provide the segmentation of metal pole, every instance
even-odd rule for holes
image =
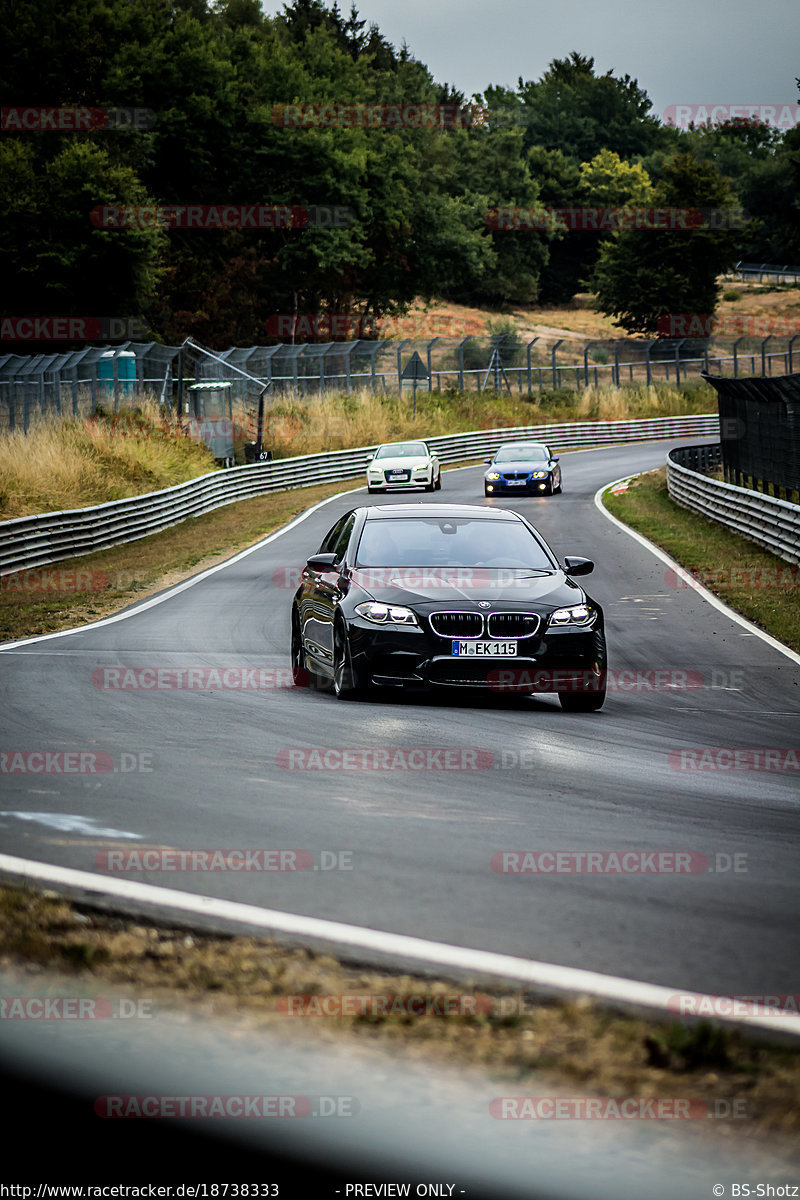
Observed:
[[[766,376],[766,345],[773,335],[769,335],[762,341],[761,348],[762,373],[762,377]]]
[[[738,378],[738,359],[737,352],[739,344],[745,339],[741,337],[735,341],[733,347],[734,373],[734,379]]]
[[[428,392],[432,391],[432,376],[431,355],[431,351],[434,344],[440,340],[439,335],[430,341],[427,348],[427,358],[428,380]]]
[[[412,339],[407,338],[399,343],[397,350],[397,361],[398,391],[401,396],[403,391],[402,362],[402,351],[406,344]]]
[[[177,410],[177,417],[176,422],[178,429],[182,429],[182,421],[184,397],[184,347],[181,345],[178,356],[177,400],[176,398]]]
[[[589,375],[588,356],[590,347],[595,343],[591,341],[586,344],[584,351],[584,378],[585,386],[589,387]]]
[[[563,338],[555,342],[552,348],[551,357],[552,371],[553,389],[557,388],[556,361],[556,352],[558,348],[564,340]]]
[[[686,340],[684,337],[678,341],[675,347],[675,360],[676,384],[680,384],[680,349]]]
[[[537,337],[527,344],[527,376],[528,394],[532,392],[531,361],[531,348],[539,339]]]
[[[794,341],[797,340],[797,334],[790,339],[788,347],[788,374],[792,374],[793,368],[793,351],[792,349]]]

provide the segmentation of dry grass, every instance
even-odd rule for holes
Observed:
[[[685,1098],[743,1103],[743,1120],[701,1122],[707,1128],[735,1125],[738,1138],[795,1138],[800,1127],[800,1054],[796,1048],[769,1048],[708,1022],[692,1025],[613,1013],[586,999],[549,1001],[530,993],[510,993],[499,988],[349,966],[329,955],[282,947],[267,938],[218,936],[91,911],[54,895],[0,887],[0,964],[16,995],[42,994],[43,970],[52,971],[50,986],[68,996],[86,988],[93,997],[101,986],[151,1001],[147,1011],[180,1009],[190,1013],[236,1019],[239,1025],[278,1031],[285,1040],[318,1038],[395,1047],[406,1060],[477,1066],[514,1082],[514,1092],[534,1082],[568,1086],[572,1093]],[[287,1015],[287,999],[322,995],[371,997],[386,1001],[389,1012],[305,1019]],[[440,1005],[440,1015],[417,1014],[405,998],[423,996]]]
[[[35,513],[82,507],[157,490],[212,471],[216,464],[206,448],[187,439],[155,413],[146,409],[139,413],[120,413],[113,417],[96,416],[83,422],[71,420],[36,424],[27,435],[18,430],[0,437],[0,520]]]
[[[577,391],[566,388],[547,390],[528,399],[514,395],[451,390],[417,393],[415,418],[410,393],[403,396],[375,394],[366,389],[356,393],[275,401],[269,412],[265,438],[278,458],[410,438],[424,438],[472,430],[491,429],[586,420],[621,420],[716,411],[715,394],[709,386],[698,381],[680,388],[665,383],[591,387]]]

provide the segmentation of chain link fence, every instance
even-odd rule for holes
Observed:
[[[797,337],[740,338],[583,340],[575,337],[537,337],[525,342],[515,333],[488,337],[442,338],[287,344],[231,348],[213,353],[189,340],[182,346],[129,342],[56,354],[0,356],[0,431],[28,430],[34,422],[61,417],[83,418],[99,410],[116,412],[153,398],[177,413],[179,420],[192,415],[187,394],[190,384],[218,381],[230,384],[231,417],[253,437],[258,395],[304,397],[365,389],[381,393],[409,391],[412,385],[401,377],[413,353],[419,353],[426,371],[422,389],[503,390],[532,396],[550,389],[595,387],[657,382],[684,383],[711,372],[736,378],[791,374],[795,366]]]

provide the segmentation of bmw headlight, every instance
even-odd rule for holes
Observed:
[[[488,480],[499,480],[501,477],[501,473],[494,471],[490,471],[485,474],[485,478]]]
[[[555,610],[549,617],[549,625],[557,627],[572,626],[586,627],[592,625],[596,617],[596,611],[587,603]]]
[[[543,471],[536,471],[532,473],[532,478],[537,479],[546,478],[548,473],[549,472]]]
[[[372,601],[357,604],[354,611],[360,616],[372,623],[384,626],[417,626],[417,621],[415,615],[412,610],[404,606],[386,604]]]

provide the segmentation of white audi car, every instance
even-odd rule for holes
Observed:
[[[423,488],[427,491],[439,490],[441,486],[441,467],[435,453],[422,441],[410,441],[385,444],[379,447],[367,463],[367,485],[369,493],[385,492],[397,488]]]

